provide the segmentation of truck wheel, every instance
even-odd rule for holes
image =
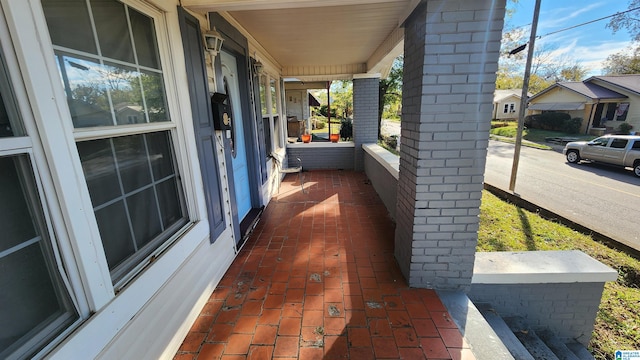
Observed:
[[[638,177],[640,177],[640,161],[639,161],[635,163],[633,169],[634,174]]]
[[[567,161],[570,163],[577,163],[581,160],[579,154],[576,150],[569,150],[571,151],[567,151],[566,156]]]

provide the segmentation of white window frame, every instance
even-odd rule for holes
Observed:
[[[181,104],[188,104],[189,98],[178,90],[177,81],[186,84],[186,79],[179,70],[184,68],[176,65],[178,47],[171,49],[169,43],[182,43],[179,34],[171,34],[168,29],[179,29],[178,20],[173,18],[176,8],[166,9],[174,12],[167,16],[157,8],[137,0],[123,0],[122,2],[153,18],[156,32],[158,51],[163,67],[167,106],[172,121],[164,123],[126,125],[105,129],[74,129],[51,43],[43,10],[39,0],[0,0],[8,20],[10,35],[15,45],[17,58],[43,147],[44,158],[35,158],[41,168],[48,168],[52,173],[52,192],[47,192],[48,203],[60,209],[60,216],[54,216],[54,228],[66,229],[66,235],[61,242],[74,269],[78,269],[78,280],[73,293],[86,299],[88,313],[99,310],[113,300],[117,287],[113,285],[100,237],[94,213],[84,209],[93,209],[76,146],[76,141],[80,139],[86,140],[125,135],[132,132],[152,132],[170,130],[176,163],[181,176],[188,218],[193,225],[189,230],[188,226],[165,242],[165,249],[190,230],[194,234],[206,234],[206,204],[197,200],[204,197],[197,185],[200,174],[197,159],[197,149],[192,141],[193,125],[181,119],[190,119],[190,110]],[[163,277],[170,276],[171,268],[152,272]],[[196,247],[196,237],[188,242],[190,247]],[[147,293],[136,290],[139,296]],[[38,47],[31,44],[45,44]]]
[[[267,114],[262,114],[263,117],[268,115],[270,125],[272,148],[275,151],[281,151],[284,146],[283,140],[284,134],[283,125],[286,121],[286,116],[283,116],[282,107],[282,91],[280,82],[278,77],[273,76],[269,73],[265,72],[262,76],[264,76],[266,80],[265,87],[265,97]],[[276,94],[272,94],[271,82],[275,83]],[[276,111],[274,114],[273,110],[274,106],[273,101],[274,97],[277,100],[275,105]],[[279,117],[278,125],[275,122],[275,117]],[[276,127],[279,126],[279,131],[276,133]]]
[[[170,131],[174,154],[180,177],[187,171],[179,162],[180,152],[184,151],[181,147],[178,132],[178,122],[173,117],[173,109],[179,108],[175,103],[175,86],[168,79],[173,78],[172,73],[169,49],[166,47],[168,35],[166,29],[166,20],[163,13],[149,5],[133,0],[113,0],[121,2],[147,16],[152,17],[156,33],[156,38],[164,83],[169,121],[163,122],[153,122],[137,124],[82,128],[73,128],[74,144],[80,141],[85,141],[148,133],[154,133]],[[150,264],[153,258],[170,246],[186,232],[194,221],[195,217],[190,210],[186,186],[180,182],[184,196],[187,224],[168,238],[162,244],[134,266],[121,278],[113,284],[114,292],[122,288],[138,275],[140,271]],[[91,201],[87,205],[86,200],[84,206],[88,209],[94,209]],[[54,45],[53,49],[63,49]],[[100,242],[100,248],[104,254],[104,250]],[[97,58],[103,58],[100,54]],[[173,99],[173,107],[170,99]],[[97,221],[95,227],[97,232]]]
[[[78,314],[78,319],[61,332],[56,338],[42,349],[39,354],[46,353],[80,325],[91,313],[90,303],[83,290],[82,279],[80,272],[74,264],[73,249],[70,243],[60,208],[56,206],[57,200],[54,182],[48,168],[45,152],[39,139],[39,134],[24,80],[20,75],[21,70],[14,46],[9,27],[4,15],[0,12],[0,44],[14,100],[20,120],[25,132],[25,136],[17,136],[0,138],[0,157],[16,155],[24,156],[29,159],[31,172],[33,176],[34,191],[39,199],[38,203],[43,217],[43,226],[41,230],[46,232],[46,239],[40,241],[50,241],[53,258],[62,281],[60,285],[65,287]]]

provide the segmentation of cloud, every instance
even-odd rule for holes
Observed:
[[[538,26],[539,30],[547,30],[545,31],[557,30],[558,27],[563,28],[575,25],[582,21],[576,21],[572,23],[569,21],[574,19],[578,20],[580,16],[607,4],[604,2],[600,2],[598,3],[594,3],[586,6],[576,4],[576,6],[551,9],[540,14],[540,18]]]
[[[541,42],[541,46],[545,46],[545,44],[551,48],[550,57],[556,59],[564,59],[569,58],[589,70],[589,75],[600,75],[603,68],[603,63],[609,55],[617,53],[632,46],[633,42],[631,40],[627,41],[612,41],[605,39],[586,41],[586,42],[581,39],[568,37],[559,41]]]

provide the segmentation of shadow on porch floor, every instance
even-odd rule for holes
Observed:
[[[436,293],[431,290],[409,288],[394,259],[394,225],[381,201],[363,173],[344,171],[314,171],[304,173],[306,194],[301,193],[297,174],[287,175],[278,195],[273,198],[246,244],[213,293],[173,359],[359,359],[475,359]]]

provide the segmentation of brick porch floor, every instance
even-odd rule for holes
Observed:
[[[287,175],[277,197],[273,198],[254,231],[201,312],[174,359],[358,359],[474,359],[473,355],[435,292],[431,290],[409,288],[393,258],[394,225],[374,190],[363,173],[343,171],[315,171],[304,173],[306,194],[301,193],[297,175]]]

